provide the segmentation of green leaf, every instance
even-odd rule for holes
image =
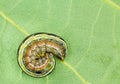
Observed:
[[[120,84],[120,36],[120,0],[0,0],[0,59],[0,84],[57,84]],[[24,38],[29,35],[37,32],[46,32],[55,34],[60,36],[66,40],[68,47],[68,52],[66,58],[62,63],[59,59],[56,59],[56,66],[54,71],[46,77],[41,78],[37,78],[31,77],[25,74],[20,68],[17,62],[17,51],[18,47]]]

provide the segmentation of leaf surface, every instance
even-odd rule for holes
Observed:
[[[1,56],[0,63],[0,84],[120,84],[120,36],[120,0],[0,0],[0,58]],[[37,32],[46,32],[55,34],[60,36],[66,40],[68,47],[68,52],[66,58],[62,63],[59,59],[56,59],[56,65],[55,69],[52,73],[45,77],[41,78],[34,78],[27,75],[21,70],[17,62],[17,51],[18,47],[24,38],[29,35]]]

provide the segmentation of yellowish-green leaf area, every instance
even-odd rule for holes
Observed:
[[[0,0],[0,84],[120,84],[120,0]],[[46,77],[41,78],[37,78],[31,77],[25,74],[20,68],[17,62],[17,50],[19,45],[24,38],[28,35],[37,32],[46,32],[56,34],[60,36],[66,40],[68,47],[68,52],[66,57],[63,62],[56,58],[56,66],[53,72]]]

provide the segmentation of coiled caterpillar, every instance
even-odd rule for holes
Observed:
[[[55,61],[54,56],[56,56],[62,60],[64,60],[66,54],[67,48],[67,46],[64,40],[60,37],[53,34],[43,33],[35,33],[37,34],[33,34],[24,39],[20,46],[19,45],[18,52],[18,62],[23,71],[29,75],[35,77],[42,77],[47,75],[54,69],[55,65]]]

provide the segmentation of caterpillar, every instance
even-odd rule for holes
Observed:
[[[55,67],[55,61],[54,57],[56,56],[57,57],[61,60],[64,60],[65,56],[66,56],[67,48],[66,42],[59,36],[53,34],[45,33],[34,33],[36,34],[32,34],[25,38],[20,45],[18,49],[18,63],[23,71],[27,74],[34,77],[43,77],[47,75],[52,72]]]

